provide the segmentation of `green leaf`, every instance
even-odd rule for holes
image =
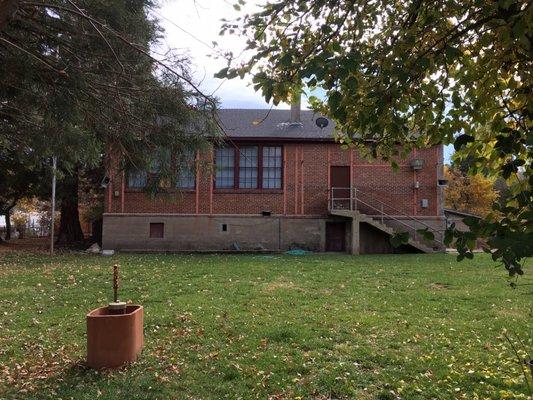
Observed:
[[[338,91],[334,91],[333,93],[329,95],[328,102],[329,107],[332,111],[336,111],[339,107],[342,100],[342,94]]]
[[[458,151],[464,146],[468,143],[474,142],[475,138],[471,136],[466,134],[462,134],[455,139],[454,146],[455,150]]]
[[[396,248],[408,243],[409,239],[409,234],[406,232],[402,232],[400,233],[396,233],[392,235],[391,234],[390,241],[391,245]]]
[[[429,231],[428,227],[423,229],[417,230],[417,234],[418,232],[425,240],[429,240],[430,241],[435,240],[435,236],[433,232]]]
[[[215,73],[214,77],[219,79],[223,79],[227,77],[229,69],[229,67],[226,67],[216,73]]]

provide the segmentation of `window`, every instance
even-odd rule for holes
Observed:
[[[150,228],[149,237],[152,238],[163,238],[164,236],[164,223],[150,223]]]
[[[258,146],[253,147],[241,147],[239,150],[239,188],[258,188]]]
[[[127,181],[128,187],[133,188],[142,188],[146,187],[147,183],[147,173],[146,171],[138,170],[132,170],[128,172]]]
[[[196,172],[195,163],[195,157],[194,152],[188,151],[177,157],[177,164],[179,165],[179,169],[177,178],[176,187],[180,189],[195,189],[195,176]]]
[[[176,178],[176,187],[180,189],[195,189],[195,183],[196,168],[195,161],[195,153],[190,151],[183,153],[176,157],[171,157],[169,149],[159,149],[154,152],[153,157],[148,166],[148,170],[130,169],[127,174],[127,186],[130,188],[145,188],[149,182],[153,183],[155,179],[159,179],[158,186],[161,188],[171,188],[171,178],[161,175],[162,166],[165,166],[166,171],[169,167],[173,169],[177,163],[179,168]]]
[[[216,179],[215,188],[220,189],[282,189],[282,147],[278,146],[244,146],[237,149],[229,147],[216,149]]]
[[[216,158],[216,188],[234,188],[234,182],[235,152],[233,148],[217,148],[215,156]]]
[[[282,160],[281,147],[267,147],[263,147],[262,178],[262,187],[268,189],[281,189],[282,185]]]

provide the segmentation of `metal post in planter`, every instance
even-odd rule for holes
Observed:
[[[138,358],[142,350],[144,344],[143,327],[144,313],[142,305],[128,305],[118,299],[119,279],[119,267],[116,263],[113,268],[113,301],[109,305],[95,309],[86,315],[87,331],[87,365],[93,368],[115,368],[134,361]]]
[[[126,311],[126,302],[119,301],[118,297],[119,281],[119,267],[116,263],[113,268],[113,281],[114,301],[110,303],[108,307],[109,309],[109,313],[114,315],[119,314],[124,314]]]

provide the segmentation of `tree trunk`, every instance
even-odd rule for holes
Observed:
[[[11,238],[11,223],[10,216],[11,208],[8,208],[4,215],[5,219],[6,227],[6,235],[5,237],[6,241],[10,240]]]
[[[60,196],[60,226],[56,244],[69,245],[81,242],[84,240],[83,232],[80,225],[78,206],[78,179],[79,181],[78,171],[75,171],[73,174],[65,177],[60,188],[61,191]]]

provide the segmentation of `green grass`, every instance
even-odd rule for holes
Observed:
[[[299,257],[274,255],[121,255],[109,258],[85,255],[63,255],[52,258],[44,255],[13,253],[0,256],[0,398],[51,399],[376,399],[527,398],[528,389],[514,353],[502,335],[503,328],[521,337],[523,344],[517,344],[519,351],[532,350],[533,265],[528,265],[517,289],[509,288],[503,268],[496,267],[485,254],[458,264],[452,255],[398,255],[376,256],[316,255]],[[95,372],[84,367],[86,312],[111,300],[111,266],[117,262],[121,265],[122,283],[121,298],[145,305],[145,348],[139,361],[118,371]]]

